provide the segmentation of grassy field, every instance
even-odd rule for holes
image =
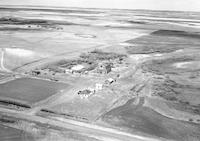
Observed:
[[[27,78],[21,78],[1,84],[0,87],[1,91],[0,92],[0,96],[3,98],[10,99],[13,101],[18,100],[26,103],[31,104],[38,102],[47,98],[57,93],[61,90],[66,89],[70,86],[69,85],[62,83],[57,83],[49,81],[37,79]]]
[[[5,82],[0,84],[0,102],[4,107],[11,108],[12,102],[17,105],[24,104],[26,110],[22,111],[29,114],[46,117],[53,116],[73,119],[91,123],[104,125],[131,133],[157,137],[160,139],[169,139],[181,141],[196,141],[200,140],[200,127],[192,118],[200,115],[200,56],[199,50],[200,44],[199,13],[190,13],[186,14],[181,12],[134,10],[79,9],[75,8],[63,9],[55,8],[57,9],[35,9],[32,7],[31,9],[23,8],[16,9],[0,8],[2,14],[0,17],[0,45],[1,71],[6,71],[13,74],[9,78],[21,77],[17,79]],[[66,139],[73,140],[96,140],[80,135],[78,137],[76,132],[70,132],[62,133],[51,130],[44,129],[37,133],[39,136],[38,140],[62,140]],[[103,84],[107,79],[115,81],[110,84],[105,84],[102,90],[95,91],[95,94],[83,99],[77,93],[81,90],[95,88],[96,84]],[[99,75],[97,69],[102,62],[112,63],[111,72]],[[20,134],[18,131],[7,128],[1,127],[0,136],[4,137],[3,134],[10,136],[9,131],[16,136],[16,140],[20,140],[16,134]],[[72,72],[67,70],[77,65],[85,65],[83,71]],[[22,129],[27,131],[30,126],[25,124]],[[20,78],[25,74],[28,78]],[[32,78],[33,76],[41,79]],[[17,125],[18,128],[23,125]]]
[[[102,117],[102,121],[103,121],[115,127],[126,130],[126,131],[136,133],[134,132],[140,133],[144,133],[147,135],[151,135],[164,138],[167,139],[177,140],[179,141],[198,140],[200,136],[199,134],[200,130],[200,128],[192,124],[185,122],[178,121],[164,117],[153,110],[147,107],[143,107],[142,105],[133,105],[134,99],[128,101],[125,105],[118,107],[112,110],[107,113]]]
[[[34,139],[30,134],[26,133],[21,130],[20,130],[13,128],[2,125],[0,125],[0,137],[2,141],[26,141],[24,140],[34,141]]]
[[[194,36],[193,38],[192,34],[189,38],[188,36],[193,33],[181,32],[181,31],[177,33],[175,31],[171,30],[162,31],[158,30],[158,31],[153,32],[149,35],[147,35],[140,37],[139,38],[127,41],[127,43],[133,44],[127,47],[126,48],[128,53],[131,54],[141,54],[160,53],[170,53],[178,50],[185,49],[194,48],[198,49],[200,44],[200,42],[198,38],[196,38],[196,36],[200,36],[200,35],[196,33]],[[170,34],[167,33],[169,32]]]
[[[118,90],[113,91],[113,87],[111,88],[104,88],[104,89],[97,92],[89,97],[85,99],[81,99],[79,95],[76,93],[80,90],[83,90],[89,88],[95,88],[95,84],[98,83],[103,83],[105,80],[105,78],[87,78],[77,81],[76,84],[76,88],[73,88],[66,92],[61,97],[54,100],[54,102],[48,104],[43,106],[43,108],[54,112],[59,114],[60,115],[66,115],[67,118],[73,118],[79,120],[83,120],[90,121],[88,122],[94,121],[108,109],[112,106],[114,102],[120,98],[122,96],[127,94],[125,93],[121,93],[117,91]],[[121,87],[119,90],[120,91]]]

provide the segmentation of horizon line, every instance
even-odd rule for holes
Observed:
[[[164,10],[158,9],[150,9],[140,8],[142,9],[138,8],[139,9],[135,8],[137,9],[125,8],[109,8],[93,7],[86,7],[76,6],[78,7],[70,6],[52,6],[48,5],[50,6],[42,5],[0,5],[0,8],[13,8],[17,7],[21,8],[36,7],[34,8],[41,7],[48,9],[51,8],[58,8],[62,9],[69,8],[74,8],[89,9],[99,9],[114,10],[129,10],[144,11],[157,11],[172,12],[191,12],[200,13],[200,11],[195,11],[187,10],[189,11],[181,10],[168,10],[162,9]]]

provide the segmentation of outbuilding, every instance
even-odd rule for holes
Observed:
[[[115,80],[117,79],[109,78],[108,78],[105,82],[106,85],[109,85],[117,81]]]
[[[104,74],[109,74],[107,73],[111,72],[112,68],[112,64],[110,63],[101,63],[98,65],[97,72],[97,73]]]

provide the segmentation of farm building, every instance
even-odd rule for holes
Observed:
[[[71,70],[76,71],[80,71],[85,67],[82,65],[76,65],[72,67]]]
[[[75,72],[80,73],[85,67],[82,65],[78,65],[80,64],[73,66],[70,68],[65,69],[65,73],[74,73]]]
[[[106,87],[107,85],[111,85],[112,83],[116,82],[116,79],[110,78],[108,78],[105,82]]]
[[[82,90],[78,92],[78,94],[82,100],[84,98],[88,98],[88,97],[95,93],[95,90],[88,88],[89,89]]]
[[[97,83],[95,85],[95,90],[98,91],[103,89],[103,84]]]
[[[112,68],[112,63],[100,63],[97,68],[97,73],[104,74],[109,74],[107,73],[111,72]]]

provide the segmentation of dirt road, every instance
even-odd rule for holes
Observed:
[[[13,116],[14,117],[32,122],[44,124],[46,124],[52,127],[60,127],[64,129],[71,129],[79,132],[85,135],[99,139],[103,140],[107,140],[126,141],[158,141],[160,140],[146,137],[144,137],[127,133],[113,129],[99,126],[91,124],[81,122],[72,120],[64,119],[60,118],[54,119],[45,118],[33,115],[28,115],[22,112],[8,109],[0,108],[0,112],[5,114],[9,116]]]

